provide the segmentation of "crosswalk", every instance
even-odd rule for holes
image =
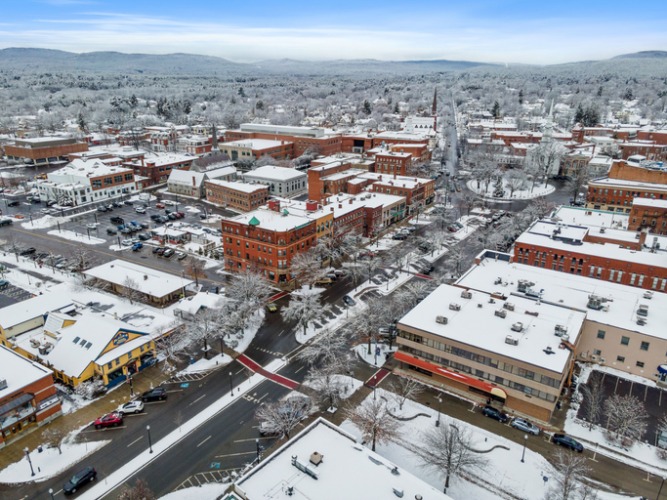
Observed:
[[[221,465],[217,462],[213,462],[211,466],[213,470],[210,471],[197,473],[189,477],[176,487],[173,491],[176,491],[192,487],[197,487],[205,484],[216,483],[221,483],[223,484],[232,482],[240,475],[243,469],[241,468],[217,469],[216,467]]]
[[[169,380],[170,383],[193,382],[201,380],[209,375],[213,370],[208,370],[206,371],[197,372],[191,373],[185,373],[176,375]]]
[[[281,358],[285,355],[281,352],[274,351],[260,347],[255,347],[254,351],[255,350],[260,351],[271,355],[278,358]]]

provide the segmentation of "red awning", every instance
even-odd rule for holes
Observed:
[[[449,379],[475,388],[501,398],[508,399],[505,391],[493,384],[479,380],[471,376],[455,372],[440,366],[424,360],[416,358],[401,351],[397,351],[394,355],[394,359],[415,366],[430,372]]]

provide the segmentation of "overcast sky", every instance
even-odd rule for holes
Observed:
[[[375,2],[342,0],[334,2],[283,0],[264,1],[196,0],[1,0],[0,47],[37,47],[79,52],[110,50],[124,52],[161,54],[179,52],[212,55],[240,62],[283,58],[318,60],[371,58],[385,60],[432,59],[468,60],[481,62],[550,64],[612,57],[616,55],[643,50],[667,50],[667,3],[663,0],[644,0],[630,4],[616,0],[594,0],[586,2],[567,0],[552,2],[513,0],[424,0]]]

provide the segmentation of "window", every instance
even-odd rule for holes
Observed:
[[[602,351],[598,349],[594,349],[593,351],[593,355],[600,356],[602,353]]]
[[[650,343],[648,342],[641,342],[640,349],[644,351],[648,351]]]
[[[616,360],[619,362],[625,362],[625,357],[623,356],[617,356]]]
[[[643,368],[644,366],[644,362],[640,361],[637,361],[636,364],[637,367]]]
[[[606,334],[607,333],[603,330],[598,330],[597,334],[597,338],[600,339],[604,339]]]
[[[621,345],[623,345],[628,346],[630,341],[629,337],[625,336],[622,336],[621,339]]]

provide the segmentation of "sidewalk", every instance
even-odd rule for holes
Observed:
[[[101,398],[81,408],[74,412],[57,418],[49,424],[39,427],[9,443],[4,448],[0,449],[0,470],[25,458],[25,454],[23,450],[27,447],[31,452],[44,443],[43,433],[47,430],[52,428],[65,429],[68,433],[89,424],[97,418],[116,409],[122,404],[130,400],[130,392],[129,385],[125,383],[119,386]],[[156,366],[152,366],[133,379],[134,392],[137,395],[151,388],[159,385],[170,377],[164,373]]]

